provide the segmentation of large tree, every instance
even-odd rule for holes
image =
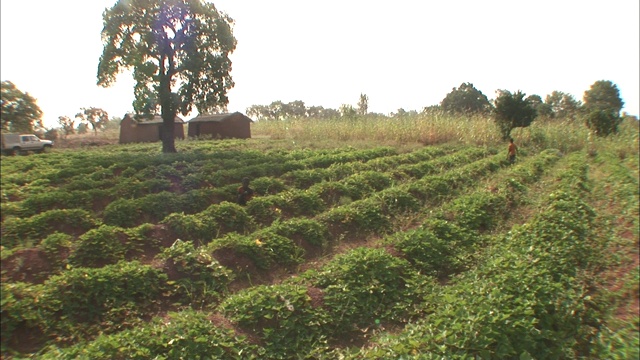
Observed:
[[[475,113],[483,113],[488,112],[491,108],[491,104],[486,96],[482,92],[478,90],[470,83],[463,83],[457,88],[453,88],[451,92],[447,94],[445,98],[441,101],[440,105],[443,110],[448,112],[468,114]]]
[[[599,136],[607,136],[614,133],[617,133],[619,124],[624,120],[620,116],[620,112],[625,103],[620,97],[619,91],[616,85],[610,81],[600,80],[591,85],[590,89],[585,91],[583,99],[584,100],[585,122],[586,126]]]
[[[133,69],[133,76],[136,83],[134,91],[135,98],[133,106],[137,113],[152,115],[160,109],[164,127],[163,152],[176,152],[174,140],[174,120],[178,112],[186,115],[195,107],[201,114],[225,110],[228,103],[227,91],[234,86],[230,73],[232,65],[228,55],[235,50],[236,42],[232,30],[233,20],[227,15],[218,11],[213,4],[199,0],[120,0],[110,9],[106,9],[103,15],[104,25],[102,36],[104,48],[98,67],[98,85],[109,86],[116,80],[116,76],[125,69]]]
[[[607,111],[618,117],[624,104],[623,100],[620,97],[619,91],[616,85],[610,81],[600,80],[591,85],[589,90],[585,91],[583,99],[584,101],[584,107],[587,113],[594,111]]]
[[[36,99],[27,93],[21,91],[10,81],[1,81],[1,112],[2,130],[14,132],[33,132],[36,127],[43,128],[42,119],[42,111],[36,103]]]
[[[513,128],[520,127],[528,127],[537,116],[537,112],[531,99],[525,99],[525,94],[520,91],[513,93],[506,90],[498,90],[498,95],[494,102],[494,113],[495,119],[504,140],[508,139]]]

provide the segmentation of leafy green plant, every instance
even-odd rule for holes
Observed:
[[[78,235],[100,224],[88,211],[80,209],[60,209],[58,210],[49,210],[31,217],[25,218],[10,218],[5,220],[3,224],[3,232],[1,240],[3,246],[12,247],[20,243],[24,244],[31,240],[37,244],[45,237],[49,234],[57,231],[72,235]]]
[[[328,245],[329,237],[328,229],[324,225],[313,219],[301,218],[296,218],[285,221],[274,223],[268,230],[285,237],[291,239],[294,243],[299,244],[303,241],[311,245],[324,248]]]
[[[198,303],[202,305],[218,301],[224,294],[227,290],[227,286],[233,279],[233,275],[231,271],[220,265],[218,261],[203,247],[194,247],[193,243],[184,241],[177,239],[171,247],[165,249],[158,257],[168,263],[168,266],[176,271],[178,277],[174,279],[170,277],[168,284],[173,286],[173,295],[182,302],[194,306]]]
[[[48,328],[47,332],[53,334],[60,332],[60,337],[70,336],[78,331],[75,327],[79,325],[102,325],[103,331],[120,329],[139,320],[145,310],[148,310],[156,304],[165,290],[167,278],[160,270],[147,265],[142,265],[137,261],[121,262],[99,268],[72,268],[58,275],[53,276],[43,284],[43,293],[39,300],[39,307],[45,314]]]
[[[328,326],[330,320],[322,307],[314,307],[306,286],[287,284],[268,286],[257,286],[244,290],[229,297],[220,305],[224,314],[240,326],[258,335],[263,340],[265,349],[270,358],[292,358],[298,354],[308,352],[312,347],[326,343]]]
[[[42,355],[42,359],[72,359],[84,357],[99,360],[124,359],[133,359],[140,360],[153,358],[174,359],[184,358],[193,359],[201,358],[220,359],[256,359],[260,358],[259,354],[265,355],[264,349],[251,343],[243,336],[238,336],[233,330],[220,326],[212,320],[213,316],[190,310],[185,310],[180,312],[170,312],[166,316],[153,318],[152,321],[114,334],[102,334],[93,341],[66,348],[53,348]]]
[[[311,283],[324,290],[324,302],[331,319],[331,324],[338,333],[349,332],[358,328],[366,328],[374,325],[376,319],[383,320],[402,321],[409,312],[408,308],[418,299],[414,297],[419,292],[412,288],[416,274],[407,261],[393,256],[388,253],[383,249],[374,249],[362,247],[348,252],[335,258],[316,273],[311,275]]]

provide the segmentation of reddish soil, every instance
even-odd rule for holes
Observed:
[[[2,274],[2,281],[11,281],[15,282],[19,281],[33,283],[43,283],[53,271],[55,269],[43,250],[36,248],[17,250],[16,252],[0,263]]]

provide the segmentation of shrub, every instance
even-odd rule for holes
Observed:
[[[609,135],[614,134],[618,132],[618,127],[621,123],[623,119],[610,111],[604,110],[594,110],[585,115],[585,125],[594,133],[598,136],[605,137]]]

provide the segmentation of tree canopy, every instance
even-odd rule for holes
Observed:
[[[478,90],[470,83],[463,83],[457,88],[453,88],[451,92],[446,95],[446,97],[442,100],[440,105],[443,110],[449,112],[470,114],[471,113],[487,113],[491,108],[491,104],[486,96],[482,92]]]
[[[36,99],[29,94],[21,91],[10,81],[2,81],[1,86],[1,108],[2,130],[13,132],[33,132],[36,127],[42,128],[43,124],[41,119],[42,115],[42,111],[36,103]]]
[[[620,96],[617,86],[610,81],[600,80],[591,85],[590,90],[585,91],[583,99],[586,112],[589,113],[593,111],[606,111],[610,112],[617,117],[619,115],[624,103]]]
[[[556,118],[560,119],[567,118],[572,118],[577,115],[582,105],[580,101],[575,99],[572,95],[559,91],[553,91],[552,93],[546,96],[544,104],[546,108],[546,113],[542,114],[552,118]]]
[[[503,139],[508,139],[513,128],[520,127],[528,127],[536,117],[537,113],[533,102],[525,99],[525,94],[520,91],[513,93],[506,90],[499,90],[498,95],[494,102],[494,112],[495,120],[501,132]]]
[[[98,85],[108,86],[115,82],[117,75],[125,69],[132,69],[135,82],[133,107],[137,113],[151,115],[160,110],[164,125],[163,152],[175,152],[174,135],[174,119],[178,112],[187,115],[194,107],[201,113],[210,113],[225,110],[228,103],[227,93],[234,85],[230,73],[232,66],[229,56],[235,49],[237,43],[232,30],[233,20],[227,15],[217,10],[213,4],[199,0],[119,0],[112,8],[105,10],[103,17],[104,25],[102,37],[104,47],[98,68]]]

